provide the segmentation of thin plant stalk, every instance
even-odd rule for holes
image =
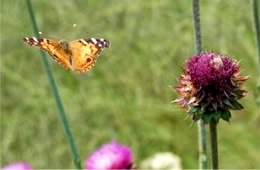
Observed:
[[[211,120],[210,125],[209,123],[210,128],[210,132],[211,146],[211,157],[212,165],[212,169],[218,169],[218,149],[217,134],[217,122],[215,120]]]
[[[40,51],[44,65],[47,75],[56,103],[59,113],[59,115],[65,131],[66,137],[68,141],[69,145],[72,155],[74,164],[77,170],[78,169],[82,169],[81,167],[81,163],[79,155],[77,151],[73,136],[69,123],[67,119],[65,111],[59,94],[58,89],[56,85],[54,77],[48,60],[46,54],[42,51],[40,49]],[[27,5],[30,17],[32,23],[33,29],[35,33],[36,37],[39,37],[39,32],[36,21],[34,15],[33,8],[30,0],[26,0]]]
[[[259,19],[258,4],[257,0],[252,0],[253,19],[253,24],[255,28],[256,46],[258,58],[259,63],[258,66],[259,70],[258,68],[259,77],[260,75],[260,28]],[[258,81],[256,95],[256,103],[259,107],[260,104],[260,100],[259,98],[260,92],[260,78]]]
[[[198,124],[198,130],[199,156],[199,169],[208,169],[208,165],[207,148],[207,138],[205,124],[203,121],[204,120],[199,120]],[[196,53],[201,53],[202,51],[202,38],[200,24],[200,10],[199,6],[200,4],[199,0],[193,0],[192,3],[193,22],[194,28],[195,47]]]
[[[199,120],[198,123],[198,136],[199,142],[198,140],[199,144],[199,169],[204,170],[204,169],[208,169],[208,163],[207,146],[207,140],[206,129],[205,124],[203,120]]]
[[[259,16],[258,7],[257,0],[252,0],[253,14],[254,27],[255,27],[256,43],[258,56],[259,64],[259,70],[260,68],[260,31]],[[260,74],[260,69],[259,72]]]

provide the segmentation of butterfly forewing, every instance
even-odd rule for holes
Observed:
[[[85,72],[92,68],[96,61],[97,56],[101,53],[104,48],[108,48],[110,46],[110,42],[108,40],[102,39],[97,39],[93,38],[87,39],[82,39],[73,41],[68,44],[68,47],[65,47],[59,43],[55,41],[43,38],[34,38],[36,37],[28,38],[27,37],[22,40],[27,44],[27,45],[39,47],[47,52],[51,55],[53,59],[57,61],[66,68],[71,70],[75,70],[81,72]]]
[[[85,72],[92,68],[95,63],[97,58],[104,48],[108,48],[110,44],[109,41],[103,39],[99,39],[92,38],[88,39],[82,39],[74,41],[71,42],[69,46],[72,53],[74,64],[74,69],[77,71],[81,72]]]
[[[34,38],[36,37],[29,38],[25,37],[23,40],[25,43],[31,46],[36,46],[40,48],[49,53],[52,58],[66,68],[71,69],[72,67],[71,68],[70,58],[65,51],[61,48],[60,44],[53,40],[42,38]]]

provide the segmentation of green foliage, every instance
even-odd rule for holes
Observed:
[[[148,1],[130,0],[119,1],[115,0],[98,1],[94,0],[84,1],[80,0],[66,1],[32,0],[37,21],[41,32],[45,33],[44,37],[57,40],[63,38],[70,40],[88,37],[105,38],[109,39],[112,43],[110,48],[104,51],[98,59],[97,63],[89,72],[82,74],[66,70],[52,60],[51,63],[60,92],[82,160],[101,144],[116,140],[133,148],[136,164],[155,153],[170,151],[180,156],[182,160],[183,168],[198,168],[197,133],[197,126],[188,127],[193,121],[186,118],[184,111],[169,103],[178,96],[172,89],[168,88],[169,85],[177,85],[175,79],[181,72],[181,67],[185,60],[194,53],[194,47],[191,10],[191,1],[152,0]],[[30,23],[25,1],[20,0],[1,1],[1,142],[1,166],[14,161],[23,160],[37,168],[73,168],[70,153],[58,115],[57,111],[39,53],[36,48],[26,46],[21,41],[24,36],[34,36]],[[256,90],[257,74],[257,62],[249,1],[239,0],[215,0],[213,1],[201,1],[201,19],[204,48],[209,51],[213,50],[220,53],[226,53],[241,61],[243,71],[242,75],[250,75],[250,79],[246,84],[246,88],[251,92]],[[220,162],[220,168],[259,168],[259,137],[259,109],[255,104],[254,95],[250,94],[241,100],[245,109],[241,111],[232,111],[232,124],[221,122],[218,126]],[[220,115],[225,120],[228,115]],[[71,27],[75,22],[76,28]],[[236,162],[235,166],[229,162]]]
[[[220,112],[213,112],[211,113],[203,113],[201,117],[202,117],[202,119],[205,123],[209,123],[210,121],[215,120],[217,122],[218,122],[221,114]]]
[[[231,117],[231,114],[229,110],[224,110],[226,111],[221,112],[221,118],[226,121],[229,122]]]

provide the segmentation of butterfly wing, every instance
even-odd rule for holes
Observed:
[[[71,60],[71,58],[64,50],[60,45],[60,44],[55,41],[49,39],[32,37],[32,38],[25,37],[24,39],[23,37],[23,42],[28,45],[33,46],[39,47],[40,48],[45,51],[49,53],[52,58],[63,66],[68,69],[72,69]]]
[[[109,41],[104,39],[99,39],[92,38],[88,39],[82,39],[74,41],[72,41],[69,45],[70,50],[72,54],[73,59],[73,66],[75,70],[81,72],[85,72],[92,68],[95,63],[97,58],[104,48],[108,48],[110,46],[110,42]]]

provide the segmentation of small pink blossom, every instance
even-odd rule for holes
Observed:
[[[0,169],[5,170],[32,170],[32,167],[26,163],[22,162],[17,162],[9,164],[8,165]]]
[[[116,143],[117,142],[113,142],[104,145],[100,147],[100,148],[93,152],[91,154],[85,163],[85,170],[96,169],[110,170],[113,169],[132,169],[132,164],[133,158],[132,154],[131,149],[124,145]]]

